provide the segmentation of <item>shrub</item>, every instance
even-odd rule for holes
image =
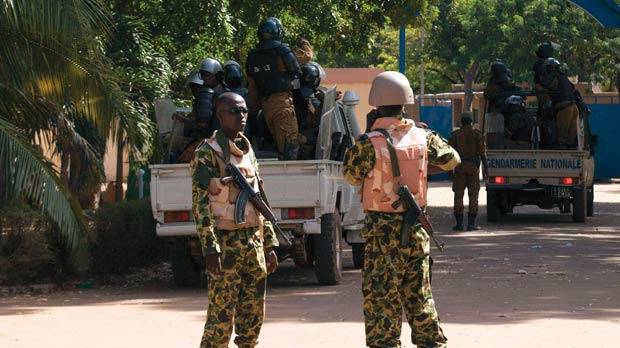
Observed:
[[[94,226],[96,241],[90,248],[91,260],[91,272],[98,275],[103,275],[126,272],[131,267],[143,267],[162,260],[166,250],[164,241],[156,236],[155,229],[155,222],[153,218],[149,200],[134,200],[104,205],[97,211]]]
[[[11,285],[36,282],[40,283],[53,280],[66,271],[65,265],[68,255],[57,230],[46,216],[24,204],[17,202],[12,202],[0,210],[0,284]]]

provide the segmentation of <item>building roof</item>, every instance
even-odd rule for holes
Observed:
[[[384,71],[383,69],[377,68],[325,68],[327,76],[322,82],[325,84],[335,84],[358,83],[369,83],[379,74]]]

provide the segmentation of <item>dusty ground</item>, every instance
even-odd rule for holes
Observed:
[[[595,215],[585,224],[572,224],[570,216],[528,208],[520,208],[503,222],[491,225],[482,220],[483,230],[473,233],[454,233],[448,230],[452,223],[450,205],[452,195],[450,187],[436,183],[431,190],[432,216],[437,229],[448,246],[444,255],[435,255],[433,287],[444,329],[451,347],[617,347],[620,336],[620,185],[597,185]],[[206,293],[199,290],[178,290],[165,283],[138,289],[99,289],[64,292],[30,297],[0,298],[0,347],[196,347],[200,337],[206,308]],[[363,347],[364,342],[360,287],[360,271],[351,269],[349,259],[342,284],[334,287],[318,287],[311,270],[297,270],[286,264],[270,280],[266,321],[261,334],[261,347]],[[403,329],[403,345],[410,348],[409,329]]]

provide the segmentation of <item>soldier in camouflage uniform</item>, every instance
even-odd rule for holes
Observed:
[[[377,106],[376,119],[369,132],[361,136],[353,147],[346,153],[344,167],[345,180],[354,185],[362,185],[362,203],[366,212],[365,227],[362,233],[366,241],[363,272],[363,308],[365,319],[366,343],[368,347],[401,347],[400,339],[403,309],[412,331],[412,342],[418,347],[446,347],[447,340],[441,329],[431,290],[430,277],[430,245],[428,233],[418,224],[414,227],[408,246],[401,245],[401,231],[404,210],[390,207],[397,198],[398,185],[407,185],[421,206],[425,206],[427,186],[426,179],[428,166],[435,171],[450,171],[460,162],[458,154],[436,133],[416,127],[413,122],[402,117],[403,105],[413,103],[413,93],[405,76],[395,72],[386,72],[376,76],[371,88],[369,100],[370,105]],[[402,176],[395,175],[391,165],[387,136],[394,147]]]
[[[212,347],[217,348],[228,346],[234,323],[236,335],[234,342],[241,348],[254,347],[257,342],[264,315],[264,305],[267,274],[273,272],[277,266],[277,257],[273,249],[279,244],[272,227],[249,202],[245,210],[246,223],[237,225],[233,216],[235,202],[239,192],[232,182],[224,185],[220,179],[226,176],[225,168],[226,162],[234,163],[258,191],[259,180],[257,163],[249,141],[242,134],[247,119],[247,109],[243,97],[228,91],[218,97],[216,111],[221,127],[211,138],[205,140],[198,148],[191,164],[193,211],[209,275],[209,306],[201,344],[202,348]]]
[[[461,121],[462,127],[452,133],[448,144],[458,151],[462,163],[455,168],[453,175],[454,209],[454,216],[456,220],[456,224],[452,230],[464,230],[463,217],[464,207],[463,202],[463,198],[466,187],[468,191],[469,202],[467,226],[467,230],[471,231],[479,229],[476,224],[476,220],[478,208],[478,198],[480,187],[479,171],[481,162],[483,167],[483,176],[486,177],[486,171],[485,142],[482,134],[479,130],[472,128],[473,116],[471,112],[463,112],[461,115]]]

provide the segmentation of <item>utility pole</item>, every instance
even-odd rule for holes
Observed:
[[[420,53],[420,62],[419,60],[420,68],[420,98],[424,97],[425,91],[425,69],[424,62],[422,58],[422,53]],[[420,31],[420,46],[423,51],[424,47],[425,37],[425,32],[423,28],[421,28]],[[420,99],[420,104],[422,101],[422,99]]]
[[[406,42],[405,25],[401,25],[399,31],[399,72],[403,74],[405,74],[406,66]]]

